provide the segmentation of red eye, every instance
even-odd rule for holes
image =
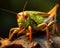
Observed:
[[[27,19],[28,18],[28,14],[27,13],[23,13],[24,18]]]
[[[16,17],[18,20],[18,15]]]

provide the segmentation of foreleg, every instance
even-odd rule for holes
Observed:
[[[32,42],[32,27],[30,26],[28,27],[29,33],[30,42]]]
[[[11,39],[15,33],[19,32],[20,30],[20,28],[11,28],[9,34],[9,40],[11,40]]]

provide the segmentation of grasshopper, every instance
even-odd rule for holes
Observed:
[[[0,38],[0,48],[1,48],[11,43],[11,41],[10,41],[15,33],[21,34],[22,33],[28,35],[29,35],[30,42],[32,42],[32,33],[33,33],[37,32],[41,30],[41,31],[45,31],[46,32],[46,36],[48,41],[51,41],[52,44],[53,42],[49,39],[51,39],[50,35],[50,31],[48,31],[52,28],[49,27],[52,26],[56,29],[56,31],[59,35],[59,31],[56,23],[54,19],[56,17],[56,13],[59,6],[57,3],[49,12],[46,12],[48,13],[37,11],[24,11],[25,7],[27,3],[27,1],[24,7],[22,12],[16,13],[8,10],[2,9],[0,9],[14,14],[17,14],[16,19],[17,17],[17,21],[18,27],[16,28],[11,28],[9,33],[9,37],[4,39],[2,38]],[[52,31],[53,30],[51,30],[51,31]]]
[[[17,28],[12,28],[10,29],[10,33],[9,33],[9,39],[11,39],[15,33],[21,34],[20,33],[25,33],[26,35],[29,35],[29,38],[30,38],[30,42],[32,42],[32,33],[33,33],[33,31],[35,32],[35,31],[38,31],[40,30],[43,31],[43,27],[46,32],[46,36],[48,40],[50,39],[50,33],[49,33],[49,29],[51,29],[49,28],[50,26],[54,26],[55,29],[55,28],[57,33],[59,33],[58,28],[56,22],[54,21],[54,17],[56,17],[57,8],[60,6],[57,4],[48,13],[45,13],[45,12],[39,12],[39,11],[22,11],[22,12],[20,12],[17,14],[17,24],[18,24],[18,27]],[[53,19],[51,20],[51,19]],[[34,30],[36,30],[34,31]]]

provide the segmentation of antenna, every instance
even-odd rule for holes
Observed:
[[[26,6],[28,2],[26,1],[22,11],[24,11]]]
[[[58,0],[56,0],[56,5],[58,2]]]
[[[10,13],[17,14],[17,13],[12,11],[0,8],[0,10],[5,11]]]

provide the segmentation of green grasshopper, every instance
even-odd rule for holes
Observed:
[[[9,39],[11,39],[15,33],[20,33],[18,34],[22,33],[26,33],[24,34],[29,35],[30,41],[31,43],[32,41],[32,36],[33,30],[35,32],[36,31],[40,31],[38,30],[44,31],[45,29],[46,33],[46,36],[49,41],[50,37],[49,29],[51,29],[48,27],[53,26],[54,26],[54,29],[55,27],[57,34],[59,32],[58,29],[58,28],[54,20],[55,15],[56,17],[56,13],[58,6],[58,4],[56,4],[48,13],[36,11],[24,11],[17,14],[17,21],[18,27],[16,28],[11,28],[10,31],[9,35]],[[52,19],[52,20],[51,21],[51,19]],[[43,30],[43,28],[44,28],[44,29]]]

